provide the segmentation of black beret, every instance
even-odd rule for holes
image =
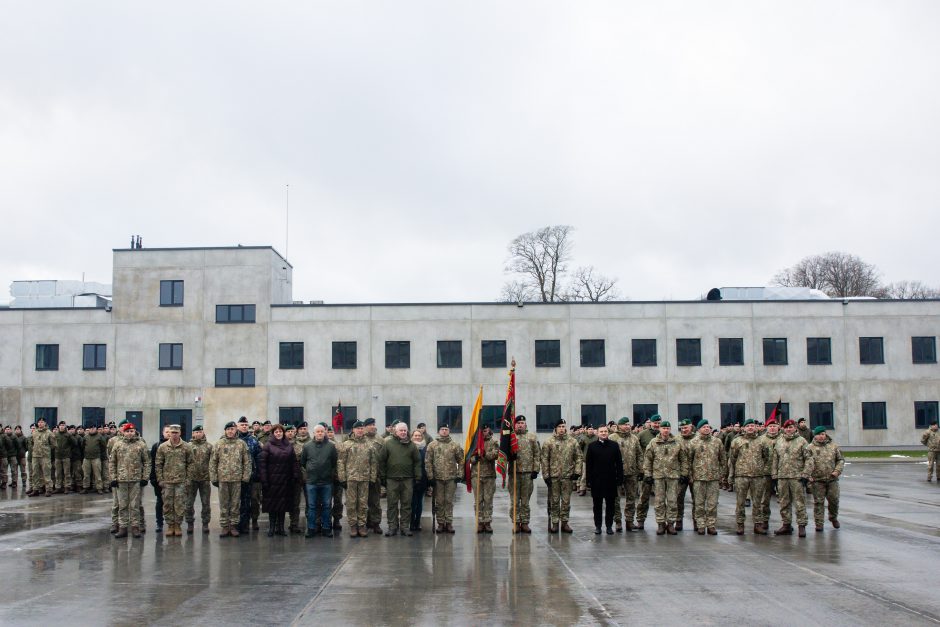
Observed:
[[[352,427],[353,429],[357,428],[361,428],[365,426],[364,422],[360,420],[358,420],[353,423]]]
[[[526,421],[526,417],[525,416],[520,414],[516,416],[514,422]]]
[[[253,420],[255,421],[252,421],[251,426],[258,425],[260,426],[261,424],[261,422],[257,420]]]
[[[224,426],[224,429],[232,428],[236,427],[236,423],[232,421],[228,421]]]
[[[368,426],[373,425],[376,423],[375,419],[370,417],[362,421],[363,422],[363,426]]]
[[[567,424],[565,420],[564,419],[560,419],[555,423],[554,428],[556,428],[559,426],[565,425]]]
[[[299,423],[298,428],[306,428],[308,427],[308,423],[305,421],[303,421]]]
[[[247,418],[244,416],[243,416],[237,421],[239,425],[240,424],[244,423],[247,424],[248,422]]]
[[[270,425],[272,424],[270,420],[265,420],[262,424],[262,426]]]
[[[197,425],[192,428],[192,432],[202,432],[203,430],[203,426],[201,425]]]

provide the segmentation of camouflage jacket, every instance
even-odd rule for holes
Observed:
[[[311,441],[312,439],[309,434],[302,437],[299,435],[295,436],[292,442],[293,449],[296,457],[299,462],[305,444]],[[307,479],[305,466],[301,464],[301,477],[304,484],[305,484]]]
[[[449,436],[445,437],[439,437],[427,446],[425,457],[425,468],[429,481],[437,480],[444,481],[456,479],[463,476],[463,469],[464,453],[462,447]]]
[[[230,438],[224,436],[213,445],[209,465],[209,474],[211,482],[249,482],[252,476],[253,466],[248,447],[244,440],[237,436]]]
[[[927,446],[929,451],[934,452],[940,452],[940,429],[937,430],[927,429],[921,437],[921,444]]]
[[[572,479],[576,475],[580,475],[582,471],[583,453],[577,441],[569,435],[560,435],[554,434],[541,446],[541,470],[544,479]],[[595,437],[590,441],[596,441]]]
[[[54,450],[56,459],[70,459],[74,448],[77,446],[77,442],[73,436],[67,432],[63,432],[56,430],[53,435]]]
[[[797,434],[807,441],[807,443],[811,443],[813,439],[812,430],[805,426],[798,429]]]
[[[181,440],[179,444],[175,446],[168,440],[159,445],[155,458],[156,478],[159,483],[176,484],[186,482],[188,475],[188,469],[192,462],[192,448],[188,443]]]
[[[582,456],[583,456],[588,446],[593,442],[598,440],[597,435],[589,436],[585,434],[580,436],[576,440],[579,446]]]
[[[766,432],[759,436],[757,440],[761,441],[768,451],[768,455],[765,462],[763,473],[763,475],[769,477],[772,473],[771,465],[772,461],[772,452],[774,447],[780,436],[779,431],[777,435],[773,436]]]
[[[644,429],[637,435],[641,448],[645,451],[654,438],[658,435],[658,431],[650,428],[651,429]]]
[[[840,448],[827,436],[823,443],[818,442],[814,439],[813,443],[808,446],[813,459],[813,467],[812,478],[817,481],[830,481],[837,480],[842,473],[844,466],[844,460]],[[836,477],[831,476],[835,471]]]
[[[201,482],[210,480],[210,473],[209,469],[212,452],[212,445],[204,438],[200,440],[190,440],[190,445],[192,458],[187,470],[187,479],[190,481],[197,481]]]
[[[784,435],[778,438],[773,450],[772,467],[772,478],[777,479],[791,479],[808,478],[812,476],[814,470],[813,457],[806,441],[798,432],[791,436]]]
[[[540,445],[537,436],[527,432],[521,435],[517,434],[518,450],[510,468],[509,475],[511,476],[513,472],[526,473],[539,472],[541,459],[540,450]]]
[[[771,453],[766,444],[756,435],[743,434],[733,439],[728,456],[728,462],[730,470],[730,478],[741,477],[764,477],[764,468],[766,463],[771,457]]]
[[[255,435],[249,431],[249,434],[251,434],[259,444],[259,448],[263,447],[270,439],[271,435],[271,431],[265,432],[262,430],[256,435]]]
[[[700,435],[693,439],[688,449],[690,457],[691,481],[716,481],[723,478],[727,465],[726,452],[722,442],[717,438],[711,435],[706,436]]]
[[[31,457],[36,459],[45,458],[50,458],[52,453],[53,445],[53,439],[52,432],[47,429],[39,429],[38,427],[31,437],[31,450],[30,448]]]
[[[497,438],[494,436],[484,442],[484,453],[482,461],[475,453],[471,455],[471,478],[474,479],[478,476],[483,479],[496,477],[495,461],[497,460],[499,452],[499,444]]]
[[[366,482],[376,482],[378,478],[378,465],[377,454],[370,440],[365,437],[357,438],[351,435],[338,447],[337,472],[339,482],[353,481]]]
[[[116,442],[112,449],[109,461],[109,476],[112,481],[129,482],[148,480],[150,476],[151,464],[150,454],[146,443],[136,435],[129,439],[122,436],[119,441],[116,437]]]
[[[655,479],[661,479],[665,478],[676,479],[683,476],[688,477],[689,473],[689,460],[686,448],[681,445],[671,433],[665,441],[659,435],[651,441],[644,454],[644,474]]]
[[[643,450],[637,437],[631,433],[627,436],[617,433],[609,437],[611,440],[617,442],[620,447],[623,464],[623,473],[625,477],[630,477],[642,474],[643,464]]]

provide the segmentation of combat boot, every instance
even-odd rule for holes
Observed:
[[[532,533],[531,529],[528,524],[529,523],[521,523],[520,528],[521,532],[526,534],[530,534]]]
[[[718,533],[716,528],[714,527],[708,527],[707,529],[707,533],[710,535],[717,535]]]
[[[699,527],[694,531],[699,535],[705,535],[705,528],[703,527]]]
[[[167,524],[166,527],[165,535],[169,537],[171,537],[175,535],[174,530],[174,528],[172,524]]]
[[[337,531],[341,531],[343,527],[340,523],[340,519],[338,518],[334,518],[332,528]]]
[[[806,536],[806,525],[798,525],[798,537],[803,538],[807,537]]]
[[[623,528],[622,524],[616,524],[615,529],[617,533],[621,533],[623,532]]]
[[[437,528],[434,532],[439,534],[446,533],[446,528],[445,523],[441,522],[439,522]]]
[[[373,532],[377,535],[382,535],[383,531],[379,523],[375,523],[371,528]]]
[[[53,491],[51,489],[47,488],[46,487],[45,495],[46,497],[50,497],[53,495]]]
[[[397,528],[389,527],[389,529],[384,533],[385,537],[390,537],[397,536],[398,534],[398,530]]]
[[[351,538],[358,538],[359,536],[358,531],[358,527],[354,526],[350,526],[350,530],[349,534]]]
[[[205,533],[209,533],[209,523],[203,523],[202,528],[202,532]]]
[[[632,522],[630,521],[629,521],[625,523],[626,530],[627,532],[631,532],[634,530],[634,526]]]
[[[111,534],[115,534],[119,531],[119,527],[117,523],[111,525],[110,532]]]
[[[484,524],[482,523],[478,523],[477,528],[477,533],[480,534],[484,533]]]
[[[229,530],[229,535],[232,537],[239,537],[241,533],[238,529],[237,527],[231,527]]]
[[[219,533],[219,537],[223,538],[228,537],[231,535],[231,528],[229,527],[223,527],[220,534]]]
[[[683,530],[683,522],[680,520],[675,522],[675,529],[677,532]]]
[[[636,530],[641,531],[645,529],[645,521],[640,520],[642,521],[638,521],[635,527]]]
[[[30,497],[34,497],[39,495],[39,492],[35,490],[29,490],[26,494],[26,496]]]
[[[677,531],[675,526],[672,522],[668,522],[666,526],[666,530],[669,535],[677,535]]]
[[[567,534],[573,533],[573,529],[569,526],[568,521],[562,521],[561,525],[561,529],[560,527],[562,533],[569,533]],[[610,527],[608,527],[608,532],[610,529]]]
[[[762,524],[763,523],[755,523],[754,526],[753,533],[759,535],[766,535],[767,533]]]
[[[357,527],[358,537],[364,538],[369,536],[368,535],[366,527]]]
[[[841,527],[840,523],[837,518],[830,518],[831,523],[834,528],[838,529]]]
[[[666,531],[666,524],[664,523],[658,523],[657,528],[656,534],[659,535],[665,535]]]
[[[815,531],[818,532],[823,532],[824,528],[824,525],[822,524],[816,524],[815,527]]]
[[[447,533],[451,534],[455,534],[455,529],[452,524],[453,523],[447,523],[445,528]]]
[[[548,528],[548,532],[551,533],[557,533],[558,531],[558,524],[556,523],[550,523]]]
[[[736,531],[736,535],[742,536],[745,532],[744,525],[742,522],[741,524],[737,524]]]
[[[131,526],[131,535],[135,538],[139,538],[141,537],[141,533],[139,527],[135,526]]]
[[[410,529],[406,529],[402,528],[401,532],[401,536],[404,537],[411,537],[414,535],[412,531]]]
[[[788,523],[783,523],[780,528],[775,531],[775,535],[793,535],[793,530],[792,525]]]
[[[115,533],[115,538],[126,538],[128,535],[128,531],[126,527],[122,527]]]
[[[484,522],[484,532],[490,534],[494,533],[490,522],[486,522],[485,524]]]

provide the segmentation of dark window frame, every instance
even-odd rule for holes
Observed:
[[[596,428],[607,424],[607,404],[582,404],[580,407],[581,424],[589,424]],[[600,415],[591,415],[597,413]]]
[[[606,341],[603,339],[581,339],[579,342],[579,356],[580,366],[590,368],[598,367],[599,368],[606,367]]]
[[[782,426],[782,423],[789,419],[790,419],[790,409],[788,401],[787,403],[781,403],[781,417],[778,417],[778,424]],[[764,418],[765,422],[769,418],[771,413],[776,406],[776,402],[764,402]]]
[[[887,430],[887,413],[886,402],[882,401],[871,401],[869,402],[862,402],[862,410],[861,414],[863,430]]]
[[[808,412],[807,416],[810,429],[814,429],[819,426],[823,426],[830,430],[835,430],[835,423],[834,402],[809,402],[808,407]],[[828,420],[824,421],[820,419],[821,414],[824,418],[826,412],[828,412]]]
[[[301,341],[289,341],[285,342],[279,342],[279,369],[299,369],[301,370],[305,368],[305,343]],[[299,352],[299,364],[297,359]],[[287,358],[285,366],[285,356]]]
[[[485,426],[490,426],[493,433],[499,433],[501,426],[502,417],[504,409],[504,405],[483,405],[480,412],[478,425],[481,429]]]
[[[158,346],[158,370],[183,370],[183,343],[160,343]],[[164,359],[166,354],[165,351],[169,351],[168,355],[169,359],[168,366]]]
[[[410,369],[410,354],[411,342],[400,340],[387,340],[385,343],[385,369]]]
[[[82,369],[85,371],[103,371],[107,369],[107,344],[83,344],[83,350]],[[92,350],[91,358],[89,361],[89,350]]]
[[[358,406],[353,405],[351,406],[343,406],[343,433],[351,433],[353,424],[358,420]],[[330,426],[333,426],[332,420],[336,413],[337,406],[331,406],[330,421],[326,423]]]
[[[788,365],[788,338],[772,337],[766,337],[762,339],[763,366],[784,366]]]
[[[832,365],[832,358],[831,337],[807,337],[807,365]],[[822,355],[823,351],[822,346],[825,346],[825,356]]]
[[[457,369],[462,368],[462,340],[438,340],[436,344],[436,358],[437,368],[448,369]]]
[[[278,406],[278,419],[281,424],[290,424],[295,426],[303,422],[305,413],[303,406]]]
[[[723,427],[732,425],[736,423],[742,424],[746,419],[746,403],[730,402],[732,403],[720,403],[720,426]]]
[[[743,338],[733,337],[720,337],[718,340],[719,366],[744,366],[744,351]]]
[[[678,424],[685,419],[689,419],[694,428],[704,415],[703,403],[678,403],[677,405],[676,424],[674,428],[678,432]]]
[[[537,339],[534,342],[534,352],[535,368],[544,367],[546,368],[561,367],[560,350],[560,340],[554,339],[545,339],[541,340]]]
[[[632,367],[657,367],[658,363],[657,348],[657,340],[654,338],[633,338],[631,341],[631,361]]]
[[[659,413],[658,404],[654,403],[637,403],[632,405],[633,417],[633,427],[642,427],[646,420],[654,415]]]
[[[91,425],[101,426],[106,424],[105,411],[105,407],[87,407],[83,406],[81,412],[81,425],[83,428],[87,428]]]
[[[936,336],[912,336],[911,340],[912,344],[912,364],[937,364]],[[919,348],[918,344],[923,344]],[[929,346],[929,351],[925,349]],[[929,340],[929,344],[925,341]]]
[[[437,407],[437,427],[438,429],[445,424],[449,427],[452,433],[463,433],[463,414],[462,416],[463,407],[459,405],[441,405]]]
[[[215,387],[219,388],[242,387],[256,387],[255,368],[215,368]],[[224,375],[224,382],[220,384],[220,375]],[[234,376],[237,371],[238,377]]]
[[[52,428],[56,426],[58,421],[58,412],[57,414],[58,406],[52,407],[34,407],[34,423],[38,423],[41,418],[45,420],[48,427]]]
[[[883,365],[885,362],[884,349],[884,338],[872,336],[859,337],[859,365]]]
[[[216,318],[215,322],[218,324],[251,324],[256,323],[256,304],[222,304],[216,306]],[[239,312],[237,316],[234,316],[235,312]]]
[[[36,371],[59,371],[59,344],[36,344],[35,367]],[[47,365],[43,365],[43,362],[49,362]],[[44,354],[47,352],[52,353],[48,355]]]
[[[535,428],[536,433],[552,433],[555,425],[561,417],[561,405],[551,404],[536,405]]]
[[[331,346],[331,357],[332,369],[357,369],[357,341],[332,341]],[[350,353],[350,344],[351,346],[351,363],[349,359]]]
[[[914,415],[915,429],[924,429],[929,428],[931,422],[937,420],[940,415],[940,403],[937,401],[914,401]]]
[[[174,280],[161,280],[159,290],[159,307],[182,307],[184,304],[184,281],[176,279]]]
[[[507,364],[507,344],[506,340],[481,340],[481,368],[505,368]]]
[[[696,367],[702,365],[701,352],[701,338],[676,338],[675,342],[676,356],[676,365],[680,367]]]
[[[409,428],[409,435],[410,437],[411,413],[411,405],[387,405],[385,408],[385,426],[391,425],[393,421],[404,421]]]

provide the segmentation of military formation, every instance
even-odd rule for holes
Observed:
[[[412,432],[405,423],[392,423],[380,437],[373,418],[355,422],[349,435],[338,434],[327,424],[274,425],[242,418],[224,425],[222,437],[211,443],[200,425],[185,442],[179,425],[166,425],[158,442],[149,447],[131,422],[81,428],[61,422],[51,428],[40,418],[26,436],[18,425],[0,429],[1,489],[28,489],[27,496],[96,492],[113,494],[111,533],[118,539],[146,533],[141,491],[150,483],[157,496],[157,531],[172,537],[195,533],[198,504],[202,533],[209,533],[212,488],[218,493],[220,537],[236,537],[259,529],[259,514],[268,513],[268,535],[334,536],[345,514],[351,538],[383,533],[381,499],[386,498],[386,537],[420,532],[424,498],[431,496],[433,532],[455,534],[453,511],[459,482],[471,482],[477,533],[492,533],[493,503],[498,475],[499,438],[484,426],[482,445],[467,458],[445,423],[432,439],[422,425]],[[696,534],[716,536],[719,493],[724,490],[735,494],[735,533],[744,535],[749,507],[754,535],[769,535],[772,497],[778,502],[780,525],[773,534],[805,537],[808,524],[807,495],[812,495],[814,530],[823,532],[826,520],[839,529],[839,481],[844,468],[843,455],[824,427],[808,428],[804,419],[759,423],[752,419],[715,430],[706,419],[694,425],[683,419],[674,435],[671,423],[657,415],[635,429],[627,417],[596,428],[586,425],[571,428],[561,419],[544,443],[528,430],[526,417],[519,415],[512,424],[517,446],[506,467],[513,533],[531,534],[531,498],[540,474],[547,488],[547,532],[570,533],[571,495],[593,496],[595,534],[642,531],[652,503],[657,535],[675,535],[681,530],[687,500]],[[940,429],[935,420],[920,438],[928,450],[928,480],[939,479]],[[301,525],[301,507],[306,518],[306,532]]]

